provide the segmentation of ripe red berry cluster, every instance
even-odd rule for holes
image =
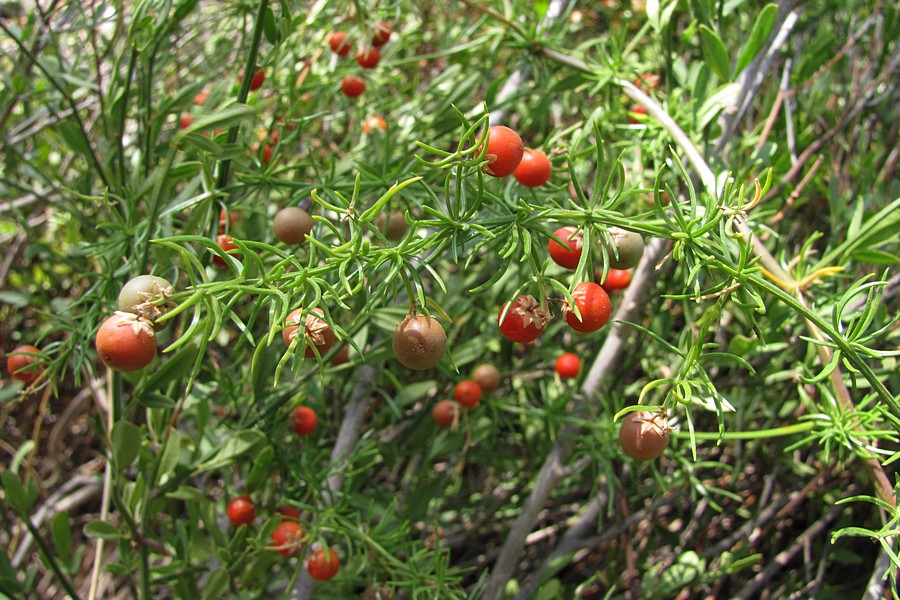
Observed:
[[[307,539],[299,522],[301,514],[294,506],[284,505],[275,510],[281,520],[271,534],[272,544],[269,549],[287,557],[296,555],[307,545]],[[307,560],[307,571],[312,578],[318,580],[328,580],[336,575],[340,566],[339,556],[334,548],[317,547],[311,552]],[[247,495],[240,495],[227,502],[226,515],[234,527],[250,526],[257,517],[256,507],[251,497]]]
[[[357,62],[362,69],[373,69],[379,64],[381,56],[380,50],[390,39],[393,31],[389,24],[384,21],[379,21],[371,27],[371,45],[361,47],[356,57]],[[326,42],[334,53],[342,58],[351,52],[351,42],[346,31],[332,31],[326,37]],[[343,78],[340,91],[350,98],[355,98],[364,93],[366,86],[365,80],[355,75],[348,75]]]
[[[546,154],[538,149],[526,149],[520,136],[510,128],[503,126],[491,126],[489,130],[486,151],[487,162],[482,170],[487,175],[500,178],[512,174],[520,184],[530,187],[538,187],[545,184],[550,179],[552,172],[551,164]]]
[[[432,416],[435,422],[442,428],[452,427],[457,422],[462,411],[474,409],[480,405],[483,394],[495,391],[501,386],[501,375],[494,365],[486,363],[477,366],[473,371],[470,379],[463,380],[457,383],[453,392],[453,400],[447,399],[441,400],[435,404],[432,410]]]

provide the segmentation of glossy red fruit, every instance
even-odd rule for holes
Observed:
[[[649,94],[653,90],[658,89],[660,84],[660,78],[658,75],[651,73],[644,73],[634,80],[633,84],[645,93]]]
[[[339,350],[332,358],[331,361],[332,366],[339,366],[345,364],[349,361],[349,345],[343,345]]]
[[[581,362],[578,356],[572,353],[565,353],[556,358],[555,367],[557,373],[561,379],[576,378],[580,374],[581,368]]]
[[[582,282],[577,285],[571,293],[581,315],[581,319],[577,318],[571,307],[566,303],[563,309],[564,317],[567,323],[572,329],[584,333],[594,332],[607,323],[611,313],[611,305],[607,294],[602,287],[593,282]]]
[[[332,51],[336,53],[340,56],[345,56],[351,51],[351,45],[347,39],[347,33],[342,31],[330,32],[326,38],[327,42]]]
[[[375,115],[366,118],[362,126],[363,132],[367,134],[379,128],[383,132],[387,130],[387,126],[386,122],[382,117]]]
[[[373,28],[372,45],[378,47],[385,45],[390,39],[392,33],[392,29],[389,24],[384,21],[378,21]]]
[[[155,332],[151,323],[131,313],[117,312],[102,323],[95,337],[95,347],[102,361],[111,369],[122,372],[128,372],[142,369],[151,363],[156,354],[157,345]]]
[[[237,245],[233,240],[231,236],[220,234],[217,237],[217,244],[223,251],[229,254],[234,254],[234,250],[238,249]],[[216,254],[213,256],[212,260],[214,264],[220,267],[227,267],[228,265],[223,258]]]
[[[498,325],[502,334],[512,341],[522,343],[534,341],[542,332],[549,318],[548,314],[542,310],[539,303],[534,297],[527,295],[520,295],[513,303],[503,320],[500,320],[504,310],[509,303],[505,303],[501,308],[498,314]]]
[[[618,290],[624,289],[628,287],[632,280],[632,274],[630,270],[624,269],[617,269],[609,268],[606,279],[600,284],[608,294]],[[602,274],[602,269],[600,273]]]
[[[432,410],[432,416],[434,421],[442,428],[450,428],[459,415],[459,404],[452,400],[445,399],[440,401],[435,404]]]
[[[273,151],[271,144],[265,144],[263,148],[262,159],[263,164],[268,164],[271,159]]]
[[[472,379],[481,386],[483,392],[490,393],[497,390],[501,384],[501,376],[499,371],[494,365],[485,363],[475,367],[472,372]]]
[[[357,62],[362,68],[369,69],[375,68],[378,64],[380,60],[380,51],[376,48],[369,48],[360,52],[357,56]]]
[[[36,347],[32,345],[23,345],[15,348],[12,352],[7,355],[7,370],[13,379],[27,383],[31,383],[37,379],[43,371],[43,367],[35,363],[39,362],[39,356],[40,350]]]
[[[336,552],[333,548],[318,548],[310,556],[307,563],[307,570],[311,578],[318,580],[329,580],[335,576],[339,570],[340,566],[339,558]]]
[[[191,114],[187,113],[181,115],[179,122],[179,128],[184,129],[190,127],[193,122],[193,118]]]
[[[197,106],[202,106],[207,100],[211,92],[207,89],[205,89],[195,95],[193,103]]]
[[[669,428],[666,418],[662,413],[646,411],[629,412],[624,418],[619,431],[619,440],[623,449],[628,455],[637,460],[652,460],[662,455],[669,443]]]
[[[409,315],[396,328],[392,338],[392,349],[398,361],[408,368],[415,370],[424,370],[437,366],[446,351],[446,333],[436,318],[424,315]]]
[[[466,408],[476,408],[480,403],[482,395],[482,389],[480,385],[473,380],[465,380],[458,382],[454,389],[454,398],[460,405]]]
[[[513,175],[520,184],[530,187],[538,187],[543,185],[549,181],[552,173],[552,169],[550,161],[546,154],[542,151],[537,149],[525,149],[521,161],[514,171]]]
[[[299,244],[305,242],[307,235],[311,232],[315,222],[307,211],[297,207],[294,206],[281,209],[275,216],[273,222],[273,229],[277,238],[284,243],[289,244]]]
[[[305,334],[307,338],[307,344],[305,352],[305,358],[312,358],[316,355],[313,346],[317,349],[320,355],[327,353],[336,341],[335,334],[324,320],[317,316],[325,313],[320,309],[315,307],[312,314],[307,313],[305,319]],[[289,346],[294,338],[301,334],[300,325],[303,310],[299,308],[288,314],[286,321],[286,327],[282,330],[283,340]]]
[[[524,145],[519,135],[510,128],[503,126],[491,126],[489,130],[489,138],[486,156],[488,161],[482,170],[485,174],[495,177],[504,177],[513,173],[521,161],[524,153]]]
[[[296,554],[302,545],[304,538],[303,532],[299,523],[293,520],[288,519],[284,519],[275,528],[271,536],[275,551],[284,556],[292,556]]]
[[[301,436],[307,436],[312,434],[317,427],[318,419],[316,412],[311,408],[304,406],[298,406],[291,411],[290,418],[291,426],[296,433]]]
[[[352,75],[348,75],[343,78],[341,85],[341,90],[348,98],[356,98],[362,94],[365,90],[366,85],[364,80],[359,77]]]
[[[220,212],[218,230],[218,234],[224,234],[226,230],[230,230],[233,226],[235,222],[236,218],[236,213],[231,211],[225,212],[227,211],[223,208]]]
[[[256,517],[255,507],[251,498],[245,494],[234,498],[227,504],[227,515],[229,519],[234,526],[247,525],[251,523]]]
[[[548,242],[548,252],[552,260],[557,264],[568,269],[575,269],[579,263],[583,250],[583,235],[577,228],[570,226],[557,229],[553,235],[564,241],[566,245],[563,245],[551,237]]]
[[[250,90],[256,90],[260,88],[263,84],[266,76],[264,68],[259,68],[256,72],[251,80],[250,86]]]
[[[299,519],[301,515],[298,509],[290,505],[283,505],[276,509],[276,512],[287,517],[295,519]]]

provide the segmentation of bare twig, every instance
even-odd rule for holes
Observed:
[[[803,548],[805,544],[826,531],[845,509],[844,505],[835,505],[828,511],[821,518],[808,528],[792,543],[790,547],[780,553],[759,573],[752,579],[736,597],[739,600],[757,597],[759,590],[770,581],[777,572],[786,567]]]
[[[35,512],[32,518],[35,527],[39,527],[59,513],[71,511],[96,498],[101,488],[101,481],[98,477],[80,475],[67,480],[45,500]],[[30,533],[26,532],[12,559],[12,566],[17,569],[29,552],[34,540]]]
[[[507,581],[512,575],[519,554],[540,512],[562,475],[566,461],[575,443],[578,428],[571,424],[563,427],[536,477],[532,492],[523,504],[522,510],[508,533],[485,589],[484,598],[491,600],[500,596]],[[573,415],[581,415],[586,409],[587,399],[593,396],[599,388],[601,383],[618,364],[618,358],[631,331],[624,323],[636,320],[645,306],[647,297],[657,275],[656,266],[666,252],[667,240],[655,239],[648,244],[642,259],[614,317],[615,321],[581,387],[581,393],[571,411]]]

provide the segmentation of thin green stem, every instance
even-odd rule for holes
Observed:
[[[63,572],[47,544],[40,535],[37,529],[27,515],[20,515],[24,523],[35,541],[44,560],[53,572],[55,576],[70,598],[76,599],[80,598],[73,584]]]
[[[682,431],[673,435],[679,439],[689,439],[693,436],[695,439],[704,440],[746,440],[763,439],[775,437],[784,437],[794,435],[812,430],[816,424],[812,422],[805,422],[792,425],[762,430],[744,431],[725,432],[721,434],[717,432],[690,432]]]

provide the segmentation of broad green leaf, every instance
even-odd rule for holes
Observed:
[[[0,551],[0,591],[10,597],[22,597],[23,590],[22,585],[18,582],[17,572],[12,565],[8,555],[9,549],[4,549]]]
[[[200,471],[212,470],[226,466],[236,459],[250,452],[256,445],[266,442],[266,437],[262,432],[255,430],[244,430],[234,434],[230,437],[217,449],[196,468]]]
[[[267,7],[263,21],[263,32],[268,42],[273,45],[277,44],[279,40],[279,34],[275,15],[271,7]]]
[[[713,72],[719,77],[722,82],[729,82],[731,78],[730,73],[730,61],[727,50],[724,44],[717,34],[711,29],[705,25],[700,25],[701,46],[706,63]]]
[[[116,526],[106,521],[98,520],[94,520],[89,522],[84,526],[83,531],[86,536],[93,538],[98,538],[108,540],[115,540],[123,537],[122,534]]]
[[[778,10],[776,4],[769,3],[765,6],[757,17],[752,29],[748,40],[740,52],[735,68],[735,75],[739,74],[750,64],[765,45],[768,39],[774,25]]]
[[[62,121],[59,126],[59,131],[62,138],[66,145],[74,152],[82,156],[86,157],[90,156],[92,152],[85,136],[80,127],[69,121]]]
[[[69,516],[67,512],[63,511],[58,513],[51,521],[51,529],[54,543],[61,559],[65,563],[70,562],[72,550],[72,535]]]
[[[111,434],[112,451],[114,463],[117,469],[120,473],[128,467],[135,459],[139,451],[143,438],[143,436],[140,428],[132,423],[127,421],[118,421],[113,427]]]
[[[26,491],[18,475],[6,469],[0,476],[0,481],[2,481],[5,500],[21,515],[27,515],[30,509],[30,505]]]

